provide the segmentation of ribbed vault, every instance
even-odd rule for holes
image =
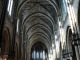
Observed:
[[[49,44],[52,42],[51,37],[52,34],[53,36],[54,30],[55,29],[57,22],[57,18],[56,20],[58,13],[57,15],[58,11],[56,1],[41,0],[25,0],[27,1],[23,1],[20,5],[18,9],[18,13],[20,13],[18,15],[20,19],[21,29],[23,32],[24,30],[26,34],[25,38],[27,36],[29,41],[30,41],[31,44],[34,40],[41,40],[45,41]]]

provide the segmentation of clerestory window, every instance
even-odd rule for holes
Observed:
[[[66,13],[67,12],[67,8],[65,0],[62,0],[62,5],[63,13]]]
[[[8,10],[10,17],[11,15],[12,7],[13,3],[13,0],[9,0],[8,5],[7,12]]]

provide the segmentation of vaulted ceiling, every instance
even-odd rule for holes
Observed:
[[[22,30],[25,31],[26,35],[24,36],[28,36],[28,40],[31,42],[33,42],[35,40],[42,40],[48,43],[52,42],[51,41],[51,36],[54,32],[55,29],[57,25],[57,20],[58,10],[58,6],[55,0],[54,1],[52,0],[24,0],[26,1],[21,1],[23,2],[19,5],[18,12],[20,14],[18,14],[21,26],[23,27]]]

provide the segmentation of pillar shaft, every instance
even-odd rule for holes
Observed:
[[[75,45],[76,56],[77,60],[80,60],[79,55],[78,47],[76,46]]]

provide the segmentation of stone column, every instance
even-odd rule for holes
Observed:
[[[30,60],[30,44],[31,43],[27,42],[27,60]]]
[[[78,34],[73,33],[71,40],[72,40],[72,46],[73,44],[75,48],[76,56],[77,60],[80,60],[79,53],[79,48],[78,50],[79,43],[77,42],[80,42],[80,39]]]
[[[1,47],[0,49],[0,60],[1,60]]]
[[[23,32],[21,32],[21,60],[23,60]]]
[[[72,57],[70,55],[70,60],[72,60]]]
[[[80,45],[78,46],[79,52],[79,58],[80,56]]]
[[[78,48],[76,45],[75,48],[77,60],[80,60]]]

